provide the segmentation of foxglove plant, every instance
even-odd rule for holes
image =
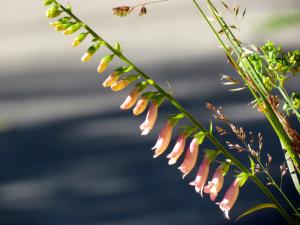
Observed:
[[[45,15],[51,19],[61,17],[50,23],[56,30],[68,35],[79,32],[71,45],[75,47],[90,37],[93,41],[81,59],[82,63],[89,61],[101,47],[106,47],[111,53],[101,59],[97,69],[98,73],[103,73],[108,67],[110,62],[115,58],[119,58],[125,65],[115,69],[113,73],[108,76],[103,83],[103,87],[110,87],[112,91],[119,91],[135,84],[120,107],[123,111],[133,108],[133,114],[137,116],[144,112],[149,106],[145,121],[140,125],[141,135],[146,135],[150,133],[155,125],[160,105],[167,100],[175,107],[178,113],[169,117],[159,135],[156,143],[153,148],[154,152],[154,158],[161,156],[167,151],[171,140],[173,131],[179,122],[188,120],[191,124],[184,127],[179,136],[173,149],[167,156],[169,165],[175,164],[180,157],[184,157],[182,164],[178,167],[184,178],[195,168],[198,158],[203,158],[194,181],[189,182],[202,197],[203,192],[210,195],[210,200],[215,201],[223,185],[224,177],[230,168],[234,168],[239,172],[227,191],[222,201],[217,204],[229,220],[229,212],[237,200],[240,189],[248,179],[252,180],[257,186],[268,198],[271,202],[258,205],[245,212],[242,216],[263,208],[271,207],[276,209],[290,225],[297,225],[299,216],[299,212],[294,205],[275,181],[271,175],[268,167],[271,161],[268,154],[268,162],[265,167],[261,159],[262,135],[258,135],[259,151],[255,150],[253,136],[250,132],[249,143],[244,129],[233,124],[227,117],[222,114],[220,109],[211,104],[207,105],[217,119],[228,125],[231,131],[243,145],[233,144],[227,140],[226,147],[219,142],[213,131],[213,124],[207,129],[169,93],[125,56],[118,41],[113,47],[73,13],[70,4],[66,7],[55,0],[44,0],[44,5],[49,7]],[[297,51],[283,57],[281,52],[276,50],[270,43],[258,50],[250,51],[248,47],[236,38],[231,30],[237,26],[227,25],[223,18],[210,0],[206,1],[217,25],[213,25],[196,0],[192,0],[198,10],[210,27],[225,51],[229,60],[244,81],[245,85],[231,90],[240,90],[247,87],[254,96],[256,106],[267,118],[278,136],[285,154],[288,166],[296,188],[300,190],[297,184],[299,173],[299,134],[290,126],[285,117],[278,108],[278,99],[271,93],[271,89],[275,87],[281,92],[285,100],[285,111],[294,114],[299,118],[299,98],[297,94],[293,94],[290,98],[283,86],[286,74],[291,71],[295,72],[299,71],[300,59]],[[136,9],[140,7],[140,15],[145,15],[147,11],[146,6],[153,3],[162,2],[167,0],[145,3],[134,6],[121,6],[113,9],[113,14],[119,16],[126,16]],[[256,174],[263,173],[271,184],[275,187],[285,202],[281,203]],[[247,152],[250,162],[250,168],[246,166],[231,153],[232,149],[241,152]],[[207,182],[209,178],[209,169],[217,162],[221,163],[213,174],[211,181]],[[229,76],[223,76],[227,84],[234,85],[242,83]],[[203,150],[200,148],[206,138],[215,148]],[[225,8],[233,12],[235,16],[239,16],[239,7],[235,6],[232,11],[223,1]],[[221,135],[229,134],[224,128],[216,127],[217,133]],[[226,45],[223,39],[222,34],[228,39],[230,46]],[[285,60],[280,60],[273,55],[281,55]],[[215,26],[220,26],[221,30],[218,33]],[[282,177],[286,169],[282,167]],[[187,140],[189,143],[188,148],[185,150]],[[243,18],[246,12],[244,9],[242,16]],[[128,75],[129,71],[135,73]],[[281,64],[286,66],[284,70]]]

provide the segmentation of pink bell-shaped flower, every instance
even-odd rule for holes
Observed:
[[[140,126],[140,130],[142,131],[141,135],[145,135],[149,134],[149,133],[153,128],[155,124],[157,118],[158,110],[158,103],[154,101],[153,101],[149,109],[145,120]]]
[[[163,128],[160,133],[157,141],[155,145],[152,149],[153,150],[155,150],[155,154],[153,157],[155,158],[164,153],[168,146],[170,142],[172,133],[173,125],[171,121],[169,119],[168,121]]]
[[[233,206],[237,199],[239,192],[240,182],[240,178],[236,178],[232,184],[231,185],[226,192],[224,197],[222,201],[218,203],[219,207],[224,213],[226,218],[229,219],[229,212],[230,210]]]
[[[178,169],[183,173],[183,179],[194,167],[198,156],[199,146],[198,139],[194,137],[190,144],[188,149],[185,154],[185,157],[183,162]]]
[[[129,94],[125,100],[120,106],[121,109],[125,110],[131,108],[136,102],[140,94],[140,93],[138,89],[139,88],[134,88]]]
[[[171,165],[175,164],[179,158],[182,154],[184,150],[187,137],[187,134],[185,133],[181,133],[177,139],[176,143],[172,151],[167,157],[168,158],[169,158],[168,164]]]
[[[190,182],[190,185],[195,186],[195,189],[198,194],[200,192],[201,197],[203,197],[203,189],[206,182],[208,176],[210,163],[210,159],[208,157],[204,157],[204,158],[198,170],[195,180],[192,182]]]
[[[211,195],[210,196],[211,201],[215,201],[216,198],[218,193],[222,188],[224,180],[224,167],[222,163],[216,170],[213,175],[213,176],[212,180],[207,183],[209,184],[204,187],[204,192]]]

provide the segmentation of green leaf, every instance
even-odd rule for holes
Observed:
[[[249,176],[248,173],[242,172],[241,173],[237,175],[237,178],[241,179],[240,180],[239,184],[241,188],[243,186],[248,179]]]
[[[120,53],[122,52],[121,46],[119,42],[118,41],[116,42],[114,47],[117,52]]]
[[[267,208],[273,208],[277,209],[276,205],[272,203],[262,203],[264,204],[259,204],[251,208],[239,216],[236,220],[237,221],[241,218],[256,211]]]
[[[205,133],[202,131],[199,132],[194,135],[195,138],[197,138],[198,144],[201,145],[204,140],[205,136]]]
[[[249,156],[250,163],[251,167],[252,174],[256,173],[255,172],[255,164],[252,158]]]

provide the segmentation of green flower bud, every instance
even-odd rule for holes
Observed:
[[[54,1],[55,0],[44,0],[43,5],[47,6],[48,5],[52,4]]]
[[[72,44],[73,47],[75,47],[79,45],[80,45],[81,42],[84,41],[85,37],[86,38],[88,34],[87,32],[85,33],[80,33],[74,40]]]
[[[96,51],[100,48],[101,44],[100,42],[97,43],[89,47],[86,53],[82,56],[81,60],[82,62],[86,62],[90,60]]]
[[[58,5],[56,4],[52,5],[46,12],[46,17],[49,18],[54,18],[60,15],[62,11],[60,10]]]
[[[98,73],[101,73],[105,71],[108,66],[109,62],[111,62],[113,59],[114,55],[112,54],[113,55],[108,55],[103,58],[102,59],[99,64],[98,69],[97,68]]]
[[[65,35],[73,34],[74,33],[79,30],[82,26],[82,25],[81,23],[77,23],[75,24],[74,24],[67,28],[63,33]]]

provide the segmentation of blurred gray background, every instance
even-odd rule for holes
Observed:
[[[195,172],[183,180],[175,166],[168,166],[165,156],[153,161],[151,148],[156,141],[157,135],[168,115],[176,112],[168,103],[161,107],[158,121],[153,132],[146,137],[140,137],[138,127],[145,115],[135,118],[128,112],[120,112],[119,105],[127,95],[128,89],[118,93],[102,88],[101,84],[106,75],[97,75],[96,68],[99,60],[107,51],[103,50],[87,64],[80,63],[80,58],[88,45],[87,41],[80,47],[72,49],[71,45],[72,39],[54,31],[44,16],[45,10],[40,1],[20,1],[0,0],[1,11],[0,18],[0,160],[0,225],[167,225],[266,224],[286,224],[274,210],[270,209],[254,214],[237,222],[225,220],[218,208],[207,196],[202,200],[187,183],[193,179]],[[264,133],[264,151],[272,153],[274,160],[273,166],[274,174],[277,178],[281,156],[277,140],[263,117],[247,104],[252,100],[248,92],[230,93],[220,84],[219,74],[223,73],[235,75],[214,37],[193,5],[192,1],[176,0],[148,7],[148,15],[142,18],[135,13],[125,18],[114,17],[111,13],[111,7],[128,4],[135,4],[142,1],[96,0],[69,0],[75,13],[111,43],[119,39],[126,55],[145,71],[167,88],[166,80],[171,83],[174,96],[207,126],[212,116],[204,107],[207,100],[223,107],[225,112],[232,120],[250,130]],[[237,1],[241,8],[247,7],[247,15],[241,24],[241,32],[237,34],[241,40],[258,45],[268,40],[280,43],[287,50],[299,48],[300,24],[277,29],[269,29],[265,24],[274,16],[299,13],[300,0],[283,0],[247,1]],[[253,205],[268,201],[250,181],[241,190],[240,196],[230,215],[235,218]],[[284,188],[295,201],[300,201],[287,179]],[[287,85],[292,90],[299,90],[299,77]],[[233,178],[228,175],[221,197]],[[115,59],[113,66],[122,64]],[[173,138],[179,133],[177,129]]]

